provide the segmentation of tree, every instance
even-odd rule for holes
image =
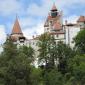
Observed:
[[[31,79],[30,75],[31,76],[32,65],[31,67],[30,62],[31,58],[30,60],[29,57],[32,57],[33,53],[31,50],[31,48],[29,48],[29,52],[27,49],[28,52],[25,51],[27,50],[23,50],[23,52],[20,51],[20,48],[19,50],[15,44],[13,44],[13,43],[10,38],[8,39],[7,39],[5,43],[3,48],[3,52],[1,53],[0,62],[1,60],[0,65],[0,81],[1,79],[0,84],[5,85],[32,85]],[[23,48],[26,49],[28,48]]]
[[[75,44],[75,48],[82,54],[83,53],[84,55],[85,51],[85,30],[81,30],[74,39]]]
[[[73,58],[72,59],[71,63],[70,61],[69,64],[72,69],[72,71],[69,77],[66,78],[69,78],[65,80],[65,85],[85,85],[85,55],[77,55]],[[66,76],[66,75],[65,74],[65,76]]]
[[[48,68],[50,67],[50,68],[55,66],[55,62],[56,52],[56,43],[54,37],[47,33],[43,34],[39,37],[39,44],[38,42],[39,48],[39,54],[38,59],[39,57],[39,62],[44,62],[47,69]]]
[[[18,52],[17,54],[17,49],[16,45],[14,45],[10,38],[8,39],[7,39],[3,46],[3,51],[0,56],[1,56],[0,59],[1,63],[0,61],[0,73],[1,77],[0,75],[1,80],[3,80],[3,85],[8,85],[6,84],[8,81],[7,75],[8,76],[9,62],[11,64],[10,60],[14,59],[15,57],[16,55],[17,57]],[[1,83],[1,82],[0,81],[0,83]]]
[[[46,70],[44,73],[43,79],[44,81],[44,85],[63,85],[63,77],[61,73],[56,70],[58,69],[52,69],[49,71]]]
[[[44,34],[42,34],[39,38],[38,47],[39,45],[39,51],[38,49],[39,53],[39,57],[38,55],[39,61],[39,62],[43,62],[42,61],[46,64],[48,63],[48,57],[49,59],[48,52],[48,48],[47,50],[48,46],[49,38],[50,38],[48,34],[46,33]]]
[[[25,53],[24,54],[28,59],[29,63],[33,63],[33,62],[35,58],[34,54],[34,50],[30,45],[29,47],[25,46],[21,46],[19,49],[20,54],[21,53]]]
[[[81,55],[78,55],[74,57],[73,62],[73,74],[77,82],[81,84],[79,85],[85,85],[85,55],[79,56]]]
[[[68,69],[69,71],[68,67],[68,63],[70,60],[71,59],[72,59],[75,54],[75,52],[67,45],[60,41],[59,43],[58,41],[57,48],[57,57],[59,60],[58,70],[62,72],[63,73],[67,73]]]
[[[11,39],[12,38],[10,38],[8,39],[7,39],[3,46],[3,49],[2,56],[3,54],[6,55],[9,59],[17,55],[18,54],[17,45],[15,43],[14,45]]]
[[[32,72],[31,77],[32,84],[30,85],[44,85],[43,81],[42,72],[43,70],[40,68],[32,68]]]

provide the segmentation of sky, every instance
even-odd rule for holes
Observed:
[[[0,0],[0,44],[1,44],[6,40],[6,36],[7,34],[11,34],[12,29],[16,18],[16,14],[18,16],[19,22],[22,30],[24,34],[28,39],[31,38],[34,34],[35,36],[37,35],[41,35],[39,34],[43,33],[44,29],[44,23],[48,14],[50,11],[52,7],[52,6],[54,2],[58,10],[63,12],[63,23],[65,20],[69,20],[67,21],[70,22],[75,23],[77,19],[78,19],[80,15],[85,15],[85,0]]]

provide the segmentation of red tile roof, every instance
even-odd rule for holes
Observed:
[[[50,20],[52,17],[49,12],[47,19],[48,20]]]
[[[12,33],[13,34],[22,34],[22,31],[17,17],[16,18],[13,28]]]
[[[55,22],[53,26],[53,29],[56,30],[61,30],[62,28],[61,23],[59,22]]]
[[[49,13],[45,23],[44,26],[44,27],[49,26],[48,23],[49,20],[53,18],[52,17],[50,14],[51,13]]]
[[[85,22],[85,16],[80,16],[78,20],[76,21],[79,22]]]

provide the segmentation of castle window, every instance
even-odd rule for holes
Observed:
[[[53,11],[52,13],[51,11],[51,15],[53,18],[57,16],[58,15],[57,11]]]
[[[56,37],[58,38],[59,36],[57,33]]]
[[[50,21],[50,25],[51,24],[54,22]]]

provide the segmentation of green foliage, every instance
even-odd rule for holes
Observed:
[[[42,69],[38,68],[32,68],[32,73],[31,77],[32,85],[43,85],[43,84],[42,71]]]
[[[32,63],[34,60],[35,59],[34,54],[34,50],[30,45],[29,47],[25,46],[21,46],[19,49],[19,53],[23,53],[21,54],[25,53],[23,54],[28,58],[26,59],[30,62],[28,63]]]
[[[59,43],[58,41],[57,48],[57,58],[59,59],[59,63],[58,68],[60,72],[61,70],[61,73],[67,73],[67,71],[69,71],[68,65],[68,61],[69,63],[71,59],[75,56],[75,52],[67,45],[60,41]]]
[[[23,47],[19,49],[17,47],[14,43],[13,45],[13,43],[10,39],[6,41],[4,45],[4,49],[2,53],[1,52],[0,61],[1,61],[0,64],[0,84],[7,85],[31,85],[31,80],[30,76],[31,74],[32,66],[30,65],[33,59],[33,51],[31,47],[27,48],[29,47]],[[32,56],[32,60],[31,58]]]
[[[62,74],[55,69],[53,69],[49,71],[45,71],[44,76],[44,85],[63,85],[63,78]]]
[[[85,53],[85,30],[81,30],[74,39],[76,49],[81,53]]]
[[[41,62],[45,63],[47,69],[49,66],[49,68],[53,68],[55,66],[56,52],[56,43],[54,37],[53,38],[50,34],[46,33],[44,34],[42,34],[39,39],[39,54],[38,59],[39,57],[39,62]]]
[[[3,47],[3,51],[0,55],[0,85],[85,85],[85,47],[85,40],[84,36],[85,30],[84,30],[80,32],[79,33],[74,40],[75,42],[75,47],[78,51],[82,53],[80,54],[76,52],[67,45],[60,41],[61,42],[56,43],[54,37],[53,37],[46,33],[41,35],[39,39],[39,44],[38,42],[39,48],[39,53],[40,51],[38,58],[40,63],[43,62],[45,63],[45,66],[43,66],[43,65],[37,68],[35,68],[32,64],[34,61],[35,60],[34,51],[32,47],[21,46],[20,48],[16,48],[18,47],[9,39],[6,40]],[[55,63],[58,62],[57,64]]]
[[[65,81],[66,81],[65,85],[85,85],[85,55],[80,55],[82,56],[79,55],[77,55],[73,58],[72,59],[69,63],[68,65],[71,67],[71,74],[70,72],[67,74],[65,74]]]
[[[8,56],[10,59],[12,56],[16,56],[18,51],[17,51],[17,45],[16,44],[13,44],[13,43],[10,38],[6,40],[6,42],[4,43],[4,45],[3,45],[3,50],[5,50],[3,51],[4,52],[4,55]],[[3,54],[3,53],[2,54]]]
[[[48,57],[49,59],[48,50],[48,46],[50,45],[48,45],[50,38],[50,36],[46,33],[44,34],[43,34],[40,36],[38,46],[39,44],[39,56],[38,57],[40,62],[43,61],[46,63],[47,63]]]
[[[80,83],[82,85],[84,85],[85,83],[85,55],[80,56],[79,55],[75,56],[75,57],[73,61],[74,65],[73,63],[73,74],[75,77],[76,81]]]

